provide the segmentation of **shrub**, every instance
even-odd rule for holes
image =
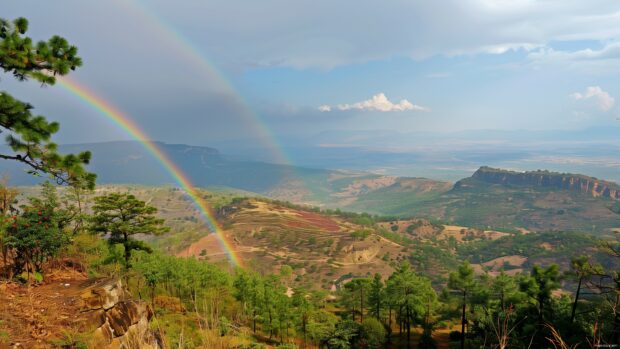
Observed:
[[[56,213],[53,207],[45,206],[41,204],[37,201],[33,201],[31,205],[24,208],[21,214],[9,218],[9,223],[5,240],[6,246],[15,252],[14,267],[15,274],[21,273],[24,269],[28,271],[41,271],[42,265],[46,260],[57,255],[61,249],[70,242],[68,235],[64,234],[60,226],[60,218]]]
[[[361,335],[362,340],[366,347],[371,349],[378,348],[382,346],[386,339],[387,333],[382,323],[374,318],[370,317],[365,319],[362,324]]]

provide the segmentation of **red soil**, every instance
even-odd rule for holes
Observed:
[[[301,217],[303,220],[302,222],[295,222],[297,227],[305,227],[303,221],[304,221],[309,225],[315,226],[319,229],[330,232],[339,232],[341,229],[339,225],[335,221],[330,218],[313,212],[303,211],[298,211],[297,215]],[[302,224],[298,225],[297,224]]]

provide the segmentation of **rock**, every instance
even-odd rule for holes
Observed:
[[[620,200],[620,186],[614,183],[587,176],[575,174],[569,174],[545,171],[536,171],[518,172],[492,168],[488,167],[480,167],[470,178],[492,184],[528,186],[557,189],[578,192],[595,197],[603,197],[615,200]],[[454,189],[464,188],[469,187],[471,183],[468,178],[455,183]]]
[[[87,343],[89,348],[116,349],[125,348],[148,349],[163,349],[164,345],[160,335],[150,329],[149,322],[153,315],[152,311],[146,302],[130,299],[130,295],[123,287],[120,279],[105,279],[88,286],[80,295],[80,307],[82,312],[76,321],[80,323],[82,332],[92,333]]]
[[[81,299],[81,307],[82,311],[101,309],[107,310],[111,308],[120,301],[126,297],[126,292],[123,288],[120,279],[107,279],[87,288],[87,290],[80,295]]]
[[[95,330],[92,337],[91,337],[89,342],[90,346],[88,347],[97,348],[104,348],[110,345],[114,339],[111,327],[106,323]]]
[[[106,322],[106,313],[104,309],[100,309],[85,312],[81,318],[83,320],[81,328],[85,331],[91,331],[100,327]]]
[[[148,320],[148,314],[147,307],[144,302],[130,301],[124,301],[119,303],[118,303],[106,313],[107,320],[113,330],[114,336],[116,337],[124,335],[131,326],[139,322],[142,317]]]

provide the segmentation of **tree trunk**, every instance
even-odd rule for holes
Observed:
[[[269,326],[270,334],[269,339],[272,339],[273,335],[272,317],[271,311],[270,309],[269,314]]]
[[[411,330],[410,317],[411,319],[410,309],[408,305],[406,308],[406,322],[405,320],[407,335],[407,349],[410,349],[411,341]]]
[[[363,308],[364,300],[363,288],[360,284],[360,323],[363,323],[363,312],[364,306]]]
[[[580,294],[580,291],[582,283],[582,278],[580,275],[579,279],[575,297],[572,307],[570,322],[572,324],[574,323],[575,313],[576,313],[576,309]]]
[[[151,303],[153,311],[155,311],[155,306],[154,302],[155,298],[155,285],[152,285],[151,288]]]
[[[620,303],[620,293],[617,293],[616,300],[614,308],[614,315],[613,326],[612,339],[611,343],[615,344],[620,343],[620,312],[617,310]]]
[[[462,319],[461,336],[461,340],[460,349],[464,349],[465,345],[465,334],[466,314],[466,293],[467,292],[463,291],[462,312]]]
[[[128,237],[126,233],[124,233],[124,243],[123,241],[124,249],[124,256],[126,264],[126,269],[130,269],[130,265],[131,251],[130,252]]]
[[[306,321],[306,317],[304,314],[302,324],[304,345],[303,346],[304,349],[306,348],[307,344],[307,336]]]

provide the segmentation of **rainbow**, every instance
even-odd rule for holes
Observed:
[[[224,92],[236,99],[241,109],[239,115],[244,118],[246,123],[252,126],[254,132],[264,147],[270,149],[276,163],[287,165],[292,165],[291,158],[285,153],[277,138],[258,113],[253,110],[247,100],[239,93],[232,83],[202,49],[201,49],[172,25],[150,8],[146,2],[138,0],[132,1],[123,1],[118,4],[140,19],[142,25],[150,30],[152,34],[157,36],[159,42],[167,42],[174,53],[197,68],[197,73],[202,74],[205,78],[217,82]]]
[[[147,136],[133,121],[113,105],[101,98],[84,86],[68,78],[64,77],[56,80],[61,86],[79,98],[85,103],[113,122],[131,136],[142,144],[147,151],[151,153],[172,176],[178,184],[192,200],[204,219],[209,228],[216,234],[221,246],[228,256],[230,261],[234,266],[243,267],[242,261],[235,251],[231,244],[227,239],[222,229],[214,218],[214,215],[209,206],[200,196],[188,178],[180,168],[152,141]]]

